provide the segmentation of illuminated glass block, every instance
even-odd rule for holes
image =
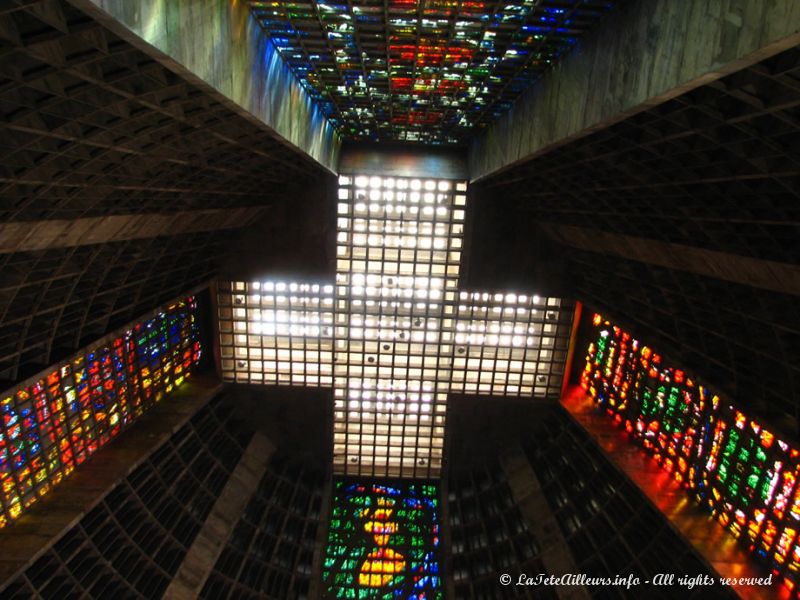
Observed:
[[[268,280],[259,282],[219,282],[218,295],[221,366],[224,380],[233,382],[334,388],[334,472],[358,476],[437,478],[441,470],[448,393],[557,398],[560,393],[571,327],[572,305],[562,299],[519,294],[459,291],[458,285],[463,239],[467,184],[463,181],[367,175],[340,175],[337,208],[337,269],[335,282],[316,284]]]

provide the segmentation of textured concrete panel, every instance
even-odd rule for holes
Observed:
[[[266,125],[291,146],[298,148],[330,170],[335,170],[340,143],[339,137],[291,73],[249,12],[246,3],[233,0],[193,0],[189,2],[153,0],[69,0],[72,4],[91,15],[117,34],[149,54],[190,81],[210,89],[241,113]]]
[[[568,246],[683,271],[754,287],[800,296],[800,266],[673,243],[564,225],[543,225],[542,229],[558,241]]]
[[[221,493],[165,593],[164,598],[174,600],[186,600],[197,598],[235,526],[257,488],[275,448],[274,444],[261,433],[255,433]]]
[[[540,483],[526,456],[519,445],[510,445],[500,459],[502,468],[506,475],[511,492],[524,520],[542,547],[542,560],[549,574],[556,576],[579,573],[569,547],[542,491]],[[585,600],[591,596],[584,586],[558,586],[553,588],[560,599]]]
[[[117,215],[69,220],[51,220],[0,223],[0,253],[7,253],[79,246],[162,236],[173,236],[190,233],[239,228],[248,225],[261,216],[265,209],[261,207],[246,207],[233,209],[186,211],[169,214],[151,214]]]
[[[472,180],[476,180],[545,151],[551,147],[595,131],[800,43],[800,3],[795,0],[650,0],[625,3],[617,13],[612,14],[567,57],[525,93],[512,109],[476,138],[470,149],[470,171]]]

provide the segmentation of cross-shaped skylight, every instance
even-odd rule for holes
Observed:
[[[442,470],[447,395],[464,394],[557,398],[561,387],[573,312],[572,304],[562,299],[510,293],[473,292],[458,289],[467,189],[465,181],[345,175],[339,177],[336,284],[275,281],[221,283],[218,290],[221,367],[225,381],[257,384],[332,387],[334,394],[334,471],[349,475],[437,478]]]

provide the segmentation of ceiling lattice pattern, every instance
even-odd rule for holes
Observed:
[[[340,474],[423,478],[438,477],[442,467],[448,394],[462,394],[554,399],[560,395],[574,307],[570,300],[526,294],[467,291],[458,288],[467,193],[467,182],[368,176],[340,176],[337,212],[337,269],[335,285],[277,281],[253,282],[220,282],[218,299],[221,371],[226,382],[334,387],[334,471]]]
[[[267,196],[278,197],[292,177],[313,176],[319,169],[310,160],[290,151],[278,140],[173,73],[64,2],[48,2],[4,13],[0,37],[6,49],[0,61],[0,114],[4,120],[0,148],[0,218],[10,221],[98,216],[142,212],[220,208],[264,204]]]
[[[800,159],[800,48],[793,49],[636,115],[612,127],[563,146],[485,181],[494,198],[507,198],[539,223],[585,227],[787,263],[800,262],[800,247],[796,242],[800,233]]]
[[[521,0],[514,2],[487,2],[476,0],[367,0],[340,2],[325,0],[278,0],[270,2],[250,1],[252,12],[283,58],[344,139],[420,142],[446,144],[465,142],[476,127],[482,127],[509,108],[517,96],[575,44],[582,35],[613,7],[614,2],[594,0]]]
[[[609,236],[622,240],[623,236],[703,251],[723,265],[746,265],[748,260],[763,261],[760,271],[769,272],[768,265],[777,264],[783,274],[797,268],[800,254],[800,48],[794,48],[631,117],[611,127],[562,146],[480,183],[485,206],[493,206],[494,221],[484,217],[475,225],[481,261],[492,260],[487,251],[496,245],[520,273],[520,257],[533,255],[523,234],[498,235],[498,230],[513,231],[517,225],[529,235],[542,237],[572,228],[585,232],[584,240]],[[704,273],[659,266],[640,260],[632,244],[625,257],[605,254],[598,243],[596,252],[565,245],[558,253],[571,294],[612,316],[638,336],[660,346],[666,355],[704,377],[748,410],[779,420],[781,415],[798,416],[800,314],[793,279],[774,277],[773,287],[764,289],[716,277],[709,266]],[[568,243],[575,238],[559,234]]]
[[[50,222],[124,215],[194,215],[208,209],[252,209],[257,215],[271,211],[273,223],[289,219],[288,203],[302,204],[303,195],[290,191],[295,181],[308,188],[321,181],[322,169],[203,91],[191,85],[63,0],[40,2],[21,1],[0,3],[0,119],[0,220],[13,225],[34,222],[45,229]],[[0,380],[10,382],[26,377],[158,305],[211,279],[231,252],[243,229],[220,231],[217,223],[205,233],[156,232],[143,226],[131,240],[108,231],[100,244],[0,252]]]

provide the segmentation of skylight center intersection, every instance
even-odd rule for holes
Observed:
[[[574,305],[562,299],[535,295],[459,290],[459,272],[462,259],[467,183],[459,180],[343,175],[339,177],[335,285],[288,282],[235,282],[219,287],[222,370],[227,380],[270,385],[302,385],[334,388],[334,471],[341,474],[386,477],[439,478],[442,469],[448,396],[454,394],[557,398],[561,388]]]

